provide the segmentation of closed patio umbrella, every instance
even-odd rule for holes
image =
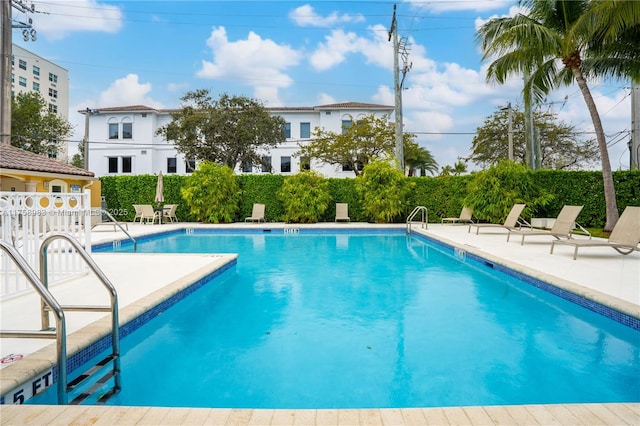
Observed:
[[[162,171],[159,171],[158,175],[156,191],[155,200],[156,203],[164,203],[163,186],[163,176]]]

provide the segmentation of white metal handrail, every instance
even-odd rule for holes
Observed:
[[[408,216],[406,222],[407,224],[406,233],[409,234],[411,233],[411,225],[414,218],[420,213],[421,217],[420,224],[421,222],[421,228],[426,229],[428,228],[428,211],[426,207],[422,206],[416,206]]]
[[[46,304],[53,313],[56,319],[56,328],[53,330],[47,327],[39,331],[31,330],[4,330],[0,331],[0,338],[56,338],[56,346],[58,370],[58,382],[57,391],[59,404],[67,404],[67,398],[66,386],[67,366],[66,337],[66,323],[64,313],[60,305],[49,291],[26,261],[14,247],[6,242],[0,240],[0,248],[11,258],[18,268],[25,276],[27,280],[39,294],[44,304]]]

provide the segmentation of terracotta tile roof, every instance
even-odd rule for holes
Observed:
[[[390,109],[394,109],[394,106],[376,104],[355,102],[342,102],[344,103],[339,103],[322,105],[314,107],[314,109],[385,109],[383,110]]]
[[[0,143],[0,168],[7,169],[30,171],[62,174],[95,177],[94,173],[62,162],[15,147],[5,143]]]

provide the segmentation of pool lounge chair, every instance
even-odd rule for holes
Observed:
[[[253,205],[252,214],[251,216],[246,218],[245,222],[249,221],[254,222],[265,222],[265,206],[264,204],[254,203]]]
[[[611,233],[608,240],[598,239],[583,239],[553,240],[551,246],[550,253],[553,254],[555,244],[569,245],[574,247],[573,261],[577,259],[578,249],[581,247],[610,247],[621,254],[626,255],[636,251],[640,251],[639,245],[640,243],[640,207],[636,206],[627,206],[618,220]]]
[[[176,211],[178,206],[178,204],[165,204],[163,207],[163,219],[168,219],[171,223],[175,222],[179,222],[176,215]]]
[[[509,232],[507,236],[507,242],[509,241],[512,234],[521,235],[521,245],[523,245],[525,237],[530,236],[552,236],[558,239],[564,238],[568,239],[572,238],[572,234],[577,227],[580,228],[580,233],[587,234],[591,239],[591,234],[575,222],[578,215],[583,208],[583,206],[575,206],[565,205],[558,215],[551,230],[535,229],[509,229]]]
[[[158,224],[162,223],[162,210],[154,210],[153,205],[139,205],[141,210],[140,223],[149,223],[150,220],[152,224],[156,224],[155,223],[157,219]]]
[[[335,222],[343,221],[350,222],[350,218],[348,214],[348,203],[336,203],[336,211]]]
[[[449,217],[441,219],[441,223],[454,223],[452,224],[459,223],[473,223],[472,216],[472,209],[467,207],[463,207],[459,216],[460,217]]]
[[[524,226],[531,228],[531,225],[523,219],[520,219],[520,215],[525,207],[525,204],[514,204],[510,212],[505,220],[503,224],[483,223],[474,223],[469,225],[468,231],[469,233],[472,227],[476,226],[476,234],[478,234],[480,228],[494,227],[503,228],[509,230],[514,229],[518,229]]]

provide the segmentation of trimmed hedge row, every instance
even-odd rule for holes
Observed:
[[[539,217],[556,217],[563,205],[585,205],[577,221],[585,227],[603,228],[605,221],[605,206],[601,171],[563,171],[541,170],[533,172],[533,181],[556,196],[549,204],[534,214]],[[412,209],[419,204],[428,208],[430,222],[439,222],[440,218],[458,216],[462,207],[462,201],[467,194],[467,183],[474,178],[473,174],[461,176],[435,177],[408,177],[416,184],[406,209],[394,221],[403,222]],[[100,178],[102,185],[102,194],[106,200],[108,210],[116,214],[119,220],[132,221],[135,214],[132,204],[153,204],[157,179],[156,175],[138,175],[134,176],[110,176]],[[267,221],[284,221],[284,207],[276,195],[286,177],[280,175],[238,175],[237,180],[243,193],[238,214],[235,220],[241,222],[251,214],[253,203],[264,203]],[[355,189],[355,179],[327,178],[332,200],[320,221],[333,222],[335,215],[335,202],[349,203],[349,214],[352,221],[366,221],[360,200]],[[613,173],[618,206],[620,212],[628,205],[640,206],[640,171],[619,171]],[[180,221],[194,221],[179,193],[188,176],[166,175],[163,180],[165,204],[179,204],[177,216]]]

